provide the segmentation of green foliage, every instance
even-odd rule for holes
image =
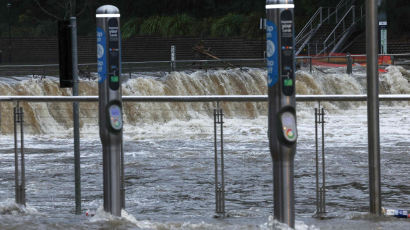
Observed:
[[[238,14],[233,14],[231,13],[217,20],[212,24],[211,29],[211,36],[216,37],[224,37],[237,36],[241,34],[241,28],[246,19],[246,16]]]
[[[140,18],[132,18],[123,24],[121,30],[121,34],[122,38],[129,38],[133,36],[135,36],[139,34],[140,26],[141,25],[143,20]]]
[[[197,21],[193,18],[185,14],[180,15],[170,16],[153,16],[143,21],[140,28],[139,33],[141,35],[156,35],[165,37],[169,37],[181,35],[195,35],[195,28],[197,25]]]
[[[205,37],[210,36],[211,32],[211,25],[218,19],[213,18],[209,17],[211,18],[205,18],[198,22],[197,25],[194,30],[196,35],[202,38]]]
[[[197,23],[195,19],[185,14],[181,14],[183,15],[177,15],[171,18],[167,28],[166,36],[187,35],[194,35],[195,29]]]
[[[163,26],[165,21],[163,17],[157,16],[153,16],[143,21],[140,28],[139,34],[144,35],[161,35],[161,26]]]
[[[265,31],[260,29],[259,26],[260,23],[260,19],[265,17],[266,16],[262,14],[257,12],[253,12],[255,13],[251,13],[246,19],[242,25],[241,31],[241,35],[249,39],[254,39],[263,38]]]
[[[154,35],[166,37],[188,35],[207,37],[211,36],[216,37],[239,36],[250,38],[263,38],[263,31],[259,30],[259,17],[265,17],[265,0],[165,0],[143,1],[117,0],[113,1],[103,0],[82,1],[76,0],[77,9],[76,10],[79,35],[95,35],[95,8],[105,4],[115,4],[121,12],[122,32],[124,38],[140,35]],[[9,24],[11,28],[13,37],[56,36],[55,18],[46,13],[33,1],[25,0],[12,0],[9,9],[4,3],[0,9],[0,33],[1,37],[7,37]],[[387,14],[389,26],[389,36],[409,36],[410,27],[409,18],[410,7],[409,0],[383,0]],[[300,30],[319,7],[334,7],[341,0],[296,0],[295,5],[295,21],[296,31]],[[54,0],[38,0],[42,7],[55,16],[61,18],[66,17],[70,14],[68,1]],[[363,5],[365,0],[356,0],[355,5]]]
[[[259,19],[264,16],[259,13],[253,13],[248,16],[240,14],[231,14],[218,18],[203,18],[202,20],[198,20],[186,14],[171,16],[153,16],[144,20],[140,18],[133,18],[125,22],[122,28],[122,38],[129,38],[138,35],[152,35],[165,37],[182,36],[217,37],[242,36],[250,39],[263,37],[264,32],[259,29]]]

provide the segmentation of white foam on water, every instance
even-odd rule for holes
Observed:
[[[295,228],[292,228],[290,227],[286,224],[282,223],[277,220],[271,215],[268,219],[268,222],[261,225],[259,227],[264,230],[294,230],[316,230],[320,229],[313,225],[310,226],[301,221],[296,220],[295,223]]]
[[[113,223],[124,224],[127,222],[132,224],[139,229],[145,229],[150,230],[150,229],[173,230],[182,229],[191,230],[195,230],[199,229],[204,230],[233,229],[244,230],[248,229],[271,230],[273,229],[278,230],[293,230],[288,225],[281,223],[273,218],[273,216],[269,216],[267,222],[259,225],[255,224],[233,224],[229,222],[230,218],[226,219],[216,219],[210,223],[203,221],[197,223],[193,223],[189,221],[177,222],[179,221],[160,222],[149,220],[138,220],[131,214],[124,210],[121,211],[121,217],[116,217],[104,211],[103,206],[100,206],[96,211],[95,215],[88,220],[92,223],[96,223],[107,222]],[[317,230],[318,228],[313,225],[309,226],[302,221],[296,221],[294,230]]]
[[[14,199],[7,199],[7,200],[0,202],[0,215],[11,215],[15,216],[24,215],[36,215],[41,214],[34,208],[27,204],[26,206],[19,204],[15,203]]]

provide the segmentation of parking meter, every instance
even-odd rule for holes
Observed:
[[[122,130],[123,126],[122,111],[121,74],[121,53],[120,16],[118,8],[110,5],[106,5],[99,7],[96,11],[97,37],[98,86],[99,92],[99,120],[100,136],[103,148],[104,210],[116,216],[121,216],[121,200],[120,183],[121,166],[120,158],[122,149]]]
[[[294,158],[296,150],[296,143],[298,135],[296,121],[295,98],[295,58],[294,35],[294,7],[293,0],[266,0],[266,6],[267,20],[266,24],[267,48],[268,95],[269,101],[268,135],[271,155],[273,161],[274,203],[274,217],[279,221],[287,224],[293,228],[295,223],[294,194]]]

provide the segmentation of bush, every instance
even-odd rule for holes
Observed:
[[[182,35],[195,35],[196,20],[193,18],[185,14],[180,15],[172,16],[154,16],[149,18],[142,22],[140,29],[139,34],[144,35],[159,35],[164,37],[168,37]]]
[[[195,19],[185,14],[181,14],[183,15],[178,15],[173,17],[170,19],[171,21],[168,25],[166,33],[166,36],[187,35],[195,35],[195,29],[194,29],[197,25],[197,23]]]
[[[266,32],[265,30],[261,30],[259,25],[260,23],[260,18],[265,18],[266,16],[260,13],[251,13],[250,15],[246,17],[246,19],[242,25],[241,32],[241,36],[242,36],[249,39],[258,39],[263,38],[263,37]]]
[[[128,38],[137,35],[153,35],[165,37],[179,36],[222,37],[232,37],[239,36],[249,38],[249,39],[262,38],[264,34],[264,31],[259,29],[259,19],[264,16],[259,13],[253,13],[248,16],[239,14],[232,14],[232,13],[220,18],[204,18],[200,20],[194,18],[186,14],[171,16],[152,16],[144,20],[140,18],[132,18],[125,23],[122,29],[122,34],[123,38]]]
[[[163,19],[162,17],[158,16],[153,16],[143,21],[140,28],[139,34],[142,35],[161,35],[161,26],[163,27],[162,23]]]
[[[122,38],[130,38],[130,37],[138,35],[140,30],[140,27],[143,21],[141,18],[132,18],[125,23],[124,23],[121,29],[121,32]]]
[[[216,37],[224,37],[239,36],[241,35],[241,31],[242,25],[246,20],[246,16],[238,14],[233,14],[231,13],[217,20],[212,24],[211,29],[211,36]]]

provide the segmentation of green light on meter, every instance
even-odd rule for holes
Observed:
[[[285,79],[284,82],[284,86],[293,86],[293,80],[291,79]]]
[[[117,76],[111,76],[110,81],[114,83],[120,82],[119,81],[119,77]]]

